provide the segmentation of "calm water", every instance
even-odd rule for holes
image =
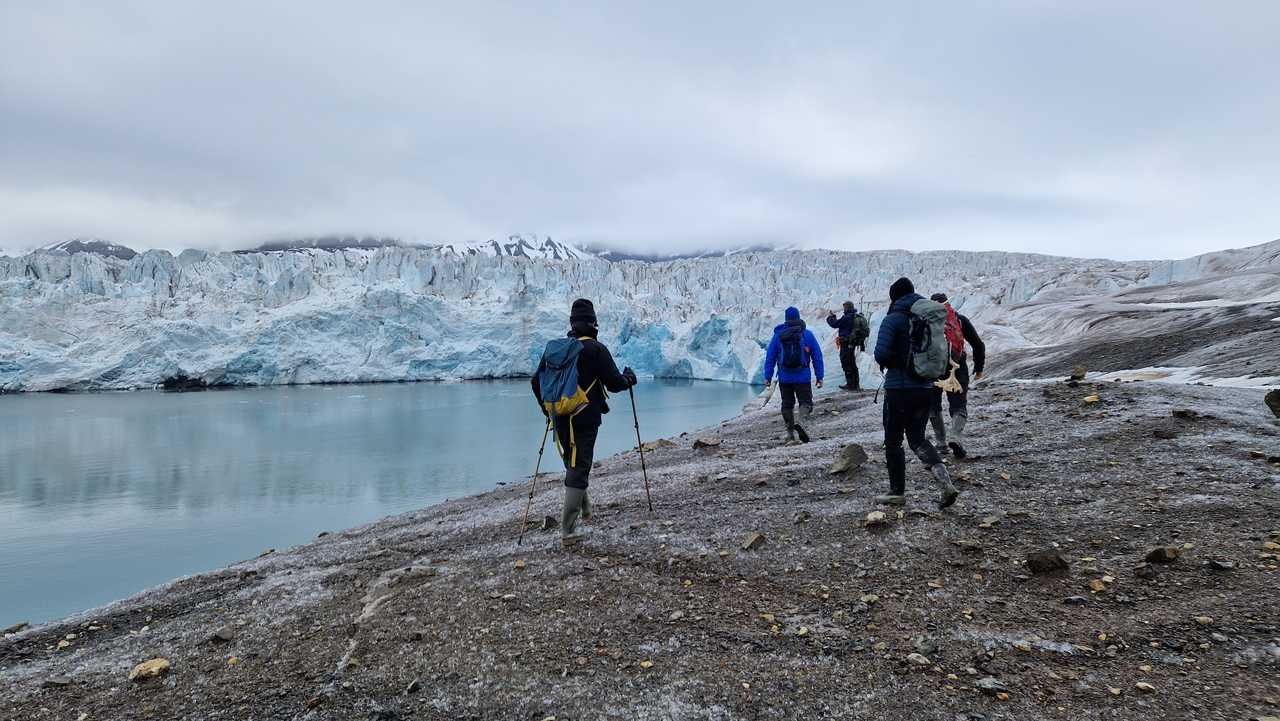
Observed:
[[[188,393],[143,392],[67,395],[40,394],[0,396],[0,628],[20,620],[45,621],[122,598],[155,584],[313,539],[319,531],[337,531],[391,514],[478,492],[531,473],[542,426],[526,380],[485,382],[246,389]],[[645,440],[700,428],[736,415],[755,390],[739,383],[645,382],[635,389]],[[629,400],[617,395],[601,433],[597,458],[634,446]],[[543,468],[559,469],[551,442]]]

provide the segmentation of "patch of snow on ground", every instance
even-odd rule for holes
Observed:
[[[1166,383],[1185,384],[1197,383],[1221,387],[1246,388],[1265,388],[1280,387],[1280,377],[1251,377],[1247,376],[1225,377],[1205,377],[1200,375],[1203,367],[1152,367],[1101,373],[1090,373],[1085,379],[1093,381],[1146,381]]]
[[[1244,300],[1236,300],[1221,298],[1200,301],[1182,302],[1162,302],[1133,304],[1133,307],[1144,309],[1186,309],[1232,307],[1280,302],[1280,291],[1260,298]]]

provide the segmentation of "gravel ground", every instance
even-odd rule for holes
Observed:
[[[820,395],[808,446],[783,445],[775,409],[753,411],[695,436],[720,438],[719,446],[694,450],[692,434],[646,454],[658,516],[649,519],[635,452],[604,459],[592,480],[596,515],[588,542],[563,552],[553,531],[530,530],[521,547],[514,541],[528,488],[515,485],[331,535],[210,574],[190,577],[90,613],[0,639],[0,719],[345,719],[958,719],[1248,719],[1280,715],[1280,574],[1280,467],[1265,457],[1280,453],[1280,428],[1256,391],[1143,383],[996,383],[974,389],[970,460],[951,463],[963,493],[957,506],[940,514],[920,464],[909,467],[909,506],[878,529],[863,524],[887,482],[878,438],[879,410],[869,393]],[[828,472],[834,456],[851,440],[864,446],[872,460],[845,475]],[[559,482],[548,474],[535,501],[535,517],[558,512]],[[130,669],[157,656],[172,663],[166,676],[131,683]],[[1034,574],[1025,558],[1041,550],[1060,555],[1069,569]],[[1149,552],[1162,545],[1179,549],[1174,562],[1143,564]],[[752,532],[766,538],[751,551],[742,546]]]

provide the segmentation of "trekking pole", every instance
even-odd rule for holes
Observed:
[[[638,423],[638,416],[636,412],[636,407],[633,388],[628,387],[633,413],[633,419],[642,469],[642,473],[644,480],[647,501],[650,515],[654,515],[654,509],[651,496],[644,456],[643,443],[641,439]]]
[[[546,440],[552,425],[552,420],[548,417],[542,440],[540,445],[534,472],[531,482],[527,504],[524,513],[521,530],[518,539],[518,545],[522,545],[523,536],[527,528],[528,519],[532,502],[536,489],[536,484],[540,467],[540,462],[545,448]]]

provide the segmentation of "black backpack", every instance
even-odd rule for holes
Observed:
[[[781,347],[781,356],[780,363],[781,367],[790,370],[800,370],[807,366],[803,345],[803,338],[804,328],[799,326],[792,326],[782,331],[779,335]]]

